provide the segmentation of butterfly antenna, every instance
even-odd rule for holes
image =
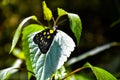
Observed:
[[[57,27],[56,22],[54,18],[52,18],[53,22],[54,22],[53,27],[53,28],[55,31]]]
[[[59,25],[68,20],[66,19],[65,19],[61,21],[57,24],[57,23],[59,19],[59,16],[56,20],[56,22],[54,18],[52,18],[54,23],[53,29],[54,29],[55,31],[58,26]]]
[[[63,19],[65,20],[60,21],[57,25],[61,24],[66,21],[67,21],[67,19]]]

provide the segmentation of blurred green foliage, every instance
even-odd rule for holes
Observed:
[[[60,7],[69,12],[75,13],[79,15],[81,18],[83,27],[82,38],[81,36],[80,46],[76,48],[75,52],[70,57],[77,56],[80,54],[98,46],[109,42],[116,41],[120,42],[120,24],[118,21],[114,26],[110,27],[113,24],[120,19],[120,1],[118,0],[103,0],[105,1],[99,0],[46,0],[46,3],[50,9],[54,12],[54,15],[57,15],[56,12],[57,7]],[[36,15],[42,22],[43,17],[42,12],[42,0],[1,0],[0,3],[0,69],[2,69],[11,66],[14,61],[15,61],[16,57],[13,56],[8,54],[10,49],[11,44],[14,33],[18,26],[21,21],[25,18],[32,15]],[[119,64],[120,58],[120,47],[114,47],[99,54],[88,58],[79,62],[80,63],[75,64],[70,67],[73,69],[75,69],[81,66],[88,61],[92,64],[93,64],[106,69],[112,73],[115,74],[119,74],[120,70],[120,62]],[[17,45],[18,46],[16,47],[21,49],[21,43],[20,41]],[[26,65],[22,65],[23,69],[25,66]],[[117,75],[117,77],[120,77],[120,75]]]

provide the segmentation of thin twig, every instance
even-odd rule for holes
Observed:
[[[61,79],[63,80],[72,75],[81,70],[85,68],[86,67],[80,67],[82,68],[78,68],[67,75],[63,78]]]
[[[106,44],[93,49],[87,52],[83,53],[84,54],[77,56],[79,57],[74,57],[69,60],[66,64],[68,66],[80,61],[88,57],[93,56],[103,51],[115,46],[120,46],[120,43],[118,42],[113,42]]]

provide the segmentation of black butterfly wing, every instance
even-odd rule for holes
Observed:
[[[36,34],[33,39],[34,43],[37,44],[40,49],[40,50],[42,53],[46,53],[48,51],[51,44],[54,38],[54,37],[56,34],[57,33],[56,30],[48,29],[46,29]]]

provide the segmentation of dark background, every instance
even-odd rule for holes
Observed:
[[[75,52],[72,53],[71,57],[74,57],[79,55],[96,47],[101,45],[106,44],[110,42],[114,42],[115,41],[120,42],[120,0],[46,0],[46,3],[51,10],[55,13],[57,8],[59,7],[69,12],[78,14],[80,16],[82,23],[83,28],[81,38],[80,45],[76,48]],[[1,0],[0,3],[0,69],[3,69],[11,66],[12,64],[17,58],[11,54],[9,56],[9,52],[11,45],[12,40],[14,33],[18,26],[21,21],[25,18],[32,15],[36,15],[40,21],[43,16],[42,15],[42,1],[40,0]],[[116,46],[102,52],[97,55],[90,57],[77,63],[78,64],[71,65],[72,68],[75,69],[83,65],[84,63],[89,62],[93,65],[104,68],[105,69],[114,74],[120,73],[120,48],[119,46]],[[20,41],[17,45],[17,47],[21,49],[21,43]],[[119,76],[116,77],[120,77],[120,74]]]

